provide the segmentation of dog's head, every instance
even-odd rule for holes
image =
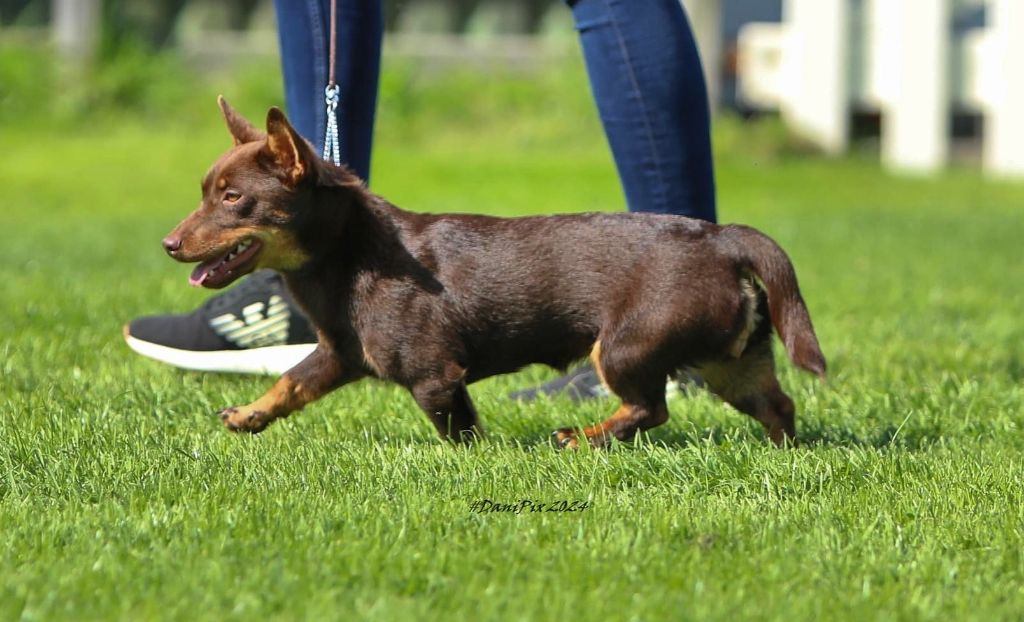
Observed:
[[[265,133],[237,114],[222,97],[217,99],[235,144],[214,163],[202,180],[202,199],[197,209],[178,225],[162,242],[170,257],[185,263],[200,262],[189,279],[192,285],[218,289],[257,269],[296,270],[308,261],[308,253],[300,242],[297,232],[305,215],[309,210],[313,194],[323,178],[325,164],[276,107],[268,111]]]

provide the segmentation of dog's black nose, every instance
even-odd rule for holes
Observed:
[[[182,244],[182,240],[180,238],[168,237],[162,240],[162,244],[165,250],[169,253],[173,253],[180,249]]]

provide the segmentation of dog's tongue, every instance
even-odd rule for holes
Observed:
[[[195,268],[190,276],[189,281],[190,285],[194,287],[199,287],[207,280],[213,267],[219,263],[222,259],[218,258],[216,259],[207,261],[200,264]]]

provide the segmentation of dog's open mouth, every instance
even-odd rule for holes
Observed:
[[[229,251],[212,259],[204,261],[195,268],[190,277],[189,281],[192,286],[199,286],[216,289],[226,286],[241,276],[251,271],[262,246],[261,241],[248,237],[239,243]]]

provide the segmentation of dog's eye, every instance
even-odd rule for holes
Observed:
[[[227,203],[235,203],[241,198],[241,194],[235,191],[229,190],[224,193],[223,201]]]

